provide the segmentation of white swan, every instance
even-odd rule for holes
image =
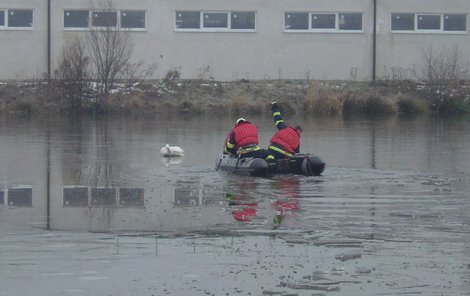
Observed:
[[[180,157],[184,156],[184,150],[181,148],[177,146],[171,146],[168,144],[167,144],[159,150],[162,156],[167,157]]]

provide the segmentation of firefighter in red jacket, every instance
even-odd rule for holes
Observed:
[[[225,141],[224,150],[224,154],[228,154],[242,158],[249,157],[264,158],[268,157],[268,153],[266,149],[261,149],[259,146],[258,134],[257,127],[252,123],[243,118],[239,118],[236,122],[235,126],[231,130],[227,135]]]
[[[277,159],[289,158],[300,152],[300,138],[302,130],[300,126],[292,126],[285,124],[283,119],[279,108],[276,102],[272,102],[272,112],[274,121],[276,126],[278,130],[270,140],[270,144],[268,148],[268,153]]]

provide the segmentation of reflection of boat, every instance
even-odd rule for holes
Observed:
[[[267,160],[259,158],[240,158],[232,157],[224,153],[216,162],[216,170],[220,169],[227,171],[246,175],[257,176],[264,176],[272,174],[297,174],[309,176],[318,176],[324,171],[325,163],[317,156],[306,154],[299,154],[287,159],[277,159]]]

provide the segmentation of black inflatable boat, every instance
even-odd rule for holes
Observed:
[[[298,154],[291,158],[287,159],[277,159],[267,160],[259,158],[238,158],[230,156],[226,154],[222,154],[216,162],[216,170],[222,170],[245,175],[258,176],[265,176],[273,174],[296,174],[310,176],[319,176],[324,171],[325,163],[317,156],[306,154]]]

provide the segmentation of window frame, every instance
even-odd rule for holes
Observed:
[[[0,14],[3,14],[3,24],[0,24],[0,28],[2,29],[6,27],[7,20],[6,19],[6,13],[7,9],[0,9]]]
[[[309,26],[310,31],[311,30],[321,32],[333,32],[337,30],[338,26],[338,15],[337,13],[327,12],[323,12],[315,13],[317,12],[313,12],[309,14],[310,23]],[[316,16],[330,16],[332,15],[334,18],[334,25],[333,27],[325,28],[321,28],[313,27],[313,17]]]
[[[203,30],[227,30],[230,28],[231,22],[231,17],[229,17],[229,13],[227,12],[221,12],[209,11],[211,12],[204,11],[206,12],[202,12],[200,16],[202,16],[200,25]],[[221,16],[225,15],[225,26],[206,26],[205,21],[211,15],[217,16]],[[216,19],[215,22],[219,22],[219,19]]]
[[[451,12],[443,13],[428,13],[406,12],[392,12],[390,15],[390,32],[394,34],[458,34],[456,35],[463,34],[468,34],[468,15],[470,14],[464,13],[455,13]],[[396,30],[392,29],[393,16],[400,14],[413,14],[413,29],[409,30]],[[445,16],[465,16],[465,30],[445,30],[444,23],[445,25]],[[439,16],[440,22],[439,29],[419,29],[418,26],[419,16]]]
[[[353,12],[355,11],[347,12],[342,12],[320,11],[310,11],[306,12],[294,11],[284,11],[284,32],[287,33],[351,33],[353,34],[364,33],[364,12]],[[295,13],[308,13],[308,24],[307,29],[286,29],[286,15]],[[347,29],[340,29],[340,15],[345,15],[347,14],[353,14],[360,15],[361,19],[361,29],[357,30],[355,29],[351,30]],[[316,15],[334,15],[335,23],[333,28],[313,28],[313,17]]]
[[[223,10],[225,11],[217,10],[175,10],[174,21],[174,31],[177,32],[256,32],[256,21],[257,11],[251,10]],[[232,28],[232,15],[236,13],[254,13],[254,28],[243,29],[239,28]],[[199,28],[177,28],[177,21],[178,13],[199,13]],[[226,26],[222,27],[204,27],[204,17],[209,14],[226,14]]]
[[[147,10],[139,9],[117,9],[113,10],[91,9],[63,9],[62,18],[63,16],[62,25],[62,29],[65,31],[87,31],[95,29],[104,29],[108,28],[115,29],[121,31],[147,31]],[[88,27],[65,27],[65,11],[88,11]],[[130,12],[128,11],[137,12],[142,12],[144,15],[144,28],[130,28],[122,27],[121,17],[123,12]],[[111,12],[116,13],[116,22],[117,22],[116,26],[93,26],[93,13],[97,12]]]
[[[3,16],[4,24],[0,26],[0,30],[27,31],[33,30],[34,29],[34,25],[35,13],[34,9],[26,8],[2,8],[0,11],[3,11]],[[31,26],[16,26],[14,27],[10,26],[10,20],[9,16],[11,11],[26,11],[31,12]]]
[[[120,29],[119,10],[101,10],[97,9],[99,10],[90,10],[90,17],[89,28],[92,29],[113,29],[113,28],[118,30]],[[114,25],[95,25],[93,24],[94,20],[94,14],[101,14],[99,13],[104,14],[102,13],[110,14],[114,14],[116,18],[115,20],[116,24]]]
[[[303,11],[290,11],[284,13],[284,31],[291,32],[302,32],[309,31],[311,27],[311,13]],[[293,29],[287,28],[286,29],[287,25],[286,19],[290,18],[288,17],[289,13],[291,15],[297,14],[295,15],[305,15],[306,13],[307,17],[306,19],[307,21],[307,28],[305,29],[301,29],[297,28]]]
[[[415,30],[418,32],[435,32],[442,31],[442,27],[443,23],[442,22],[442,16],[441,14],[427,13],[416,13],[415,16]],[[419,25],[420,17],[439,17],[439,28],[422,28],[424,29],[419,28]]]
[[[392,12],[390,16],[390,30],[393,32],[402,32],[400,33],[406,32],[406,33],[415,31],[416,23],[416,13],[404,12]],[[412,28],[410,29],[403,29],[405,30],[400,29],[396,30],[397,29],[393,29],[393,23],[394,15],[411,15],[412,17]]]
[[[147,10],[131,9],[120,9],[118,13],[118,18],[119,28],[120,30],[131,31],[146,31],[147,25]],[[144,16],[144,26],[142,27],[134,27],[130,28],[126,27],[122,27],[122,13],[124,12],[142,12]]]
[[[442,28],[443,32],[448,33],[467,33],[468,31],[468,14],[466,13],[443,13],[442,16]],[[464,30],[445,30],[445,24],[446,20],[445,18],[451,16],[464,16],[465,18],[465,26]]]
[[[78,31],[89,30],[90,26],[90,10],[88,9],[64,9],[63,12],[63,30],[68,31]],[[70,12],[72,11],[87,11],[88,16],[87,17],[87,26],[85,27],[65,27],[65,14],[66,12]]]
[[[230,11],[230,17],[229,15],[230,21],[230,28],[229,26],[230,31],[234,32],[239,31],[243,32],[250,31],[255,31],[256,29],[256,11],[241,11],[234,10]],[[234,14],[245,14],[250,15],[248,14],[253,14],[253,28],[233,28],[233,21]]]
[[[201,27],[201,13],[200,11],[190,10],[176,10],[175,13],[175,19],[174,17],[175,25],[175,31],[200,31]],[[197,21],[198,19],[198,27],[193,27],[179,28],[177,27],[178,15],[180,13],[189,13],[198,14]]]

